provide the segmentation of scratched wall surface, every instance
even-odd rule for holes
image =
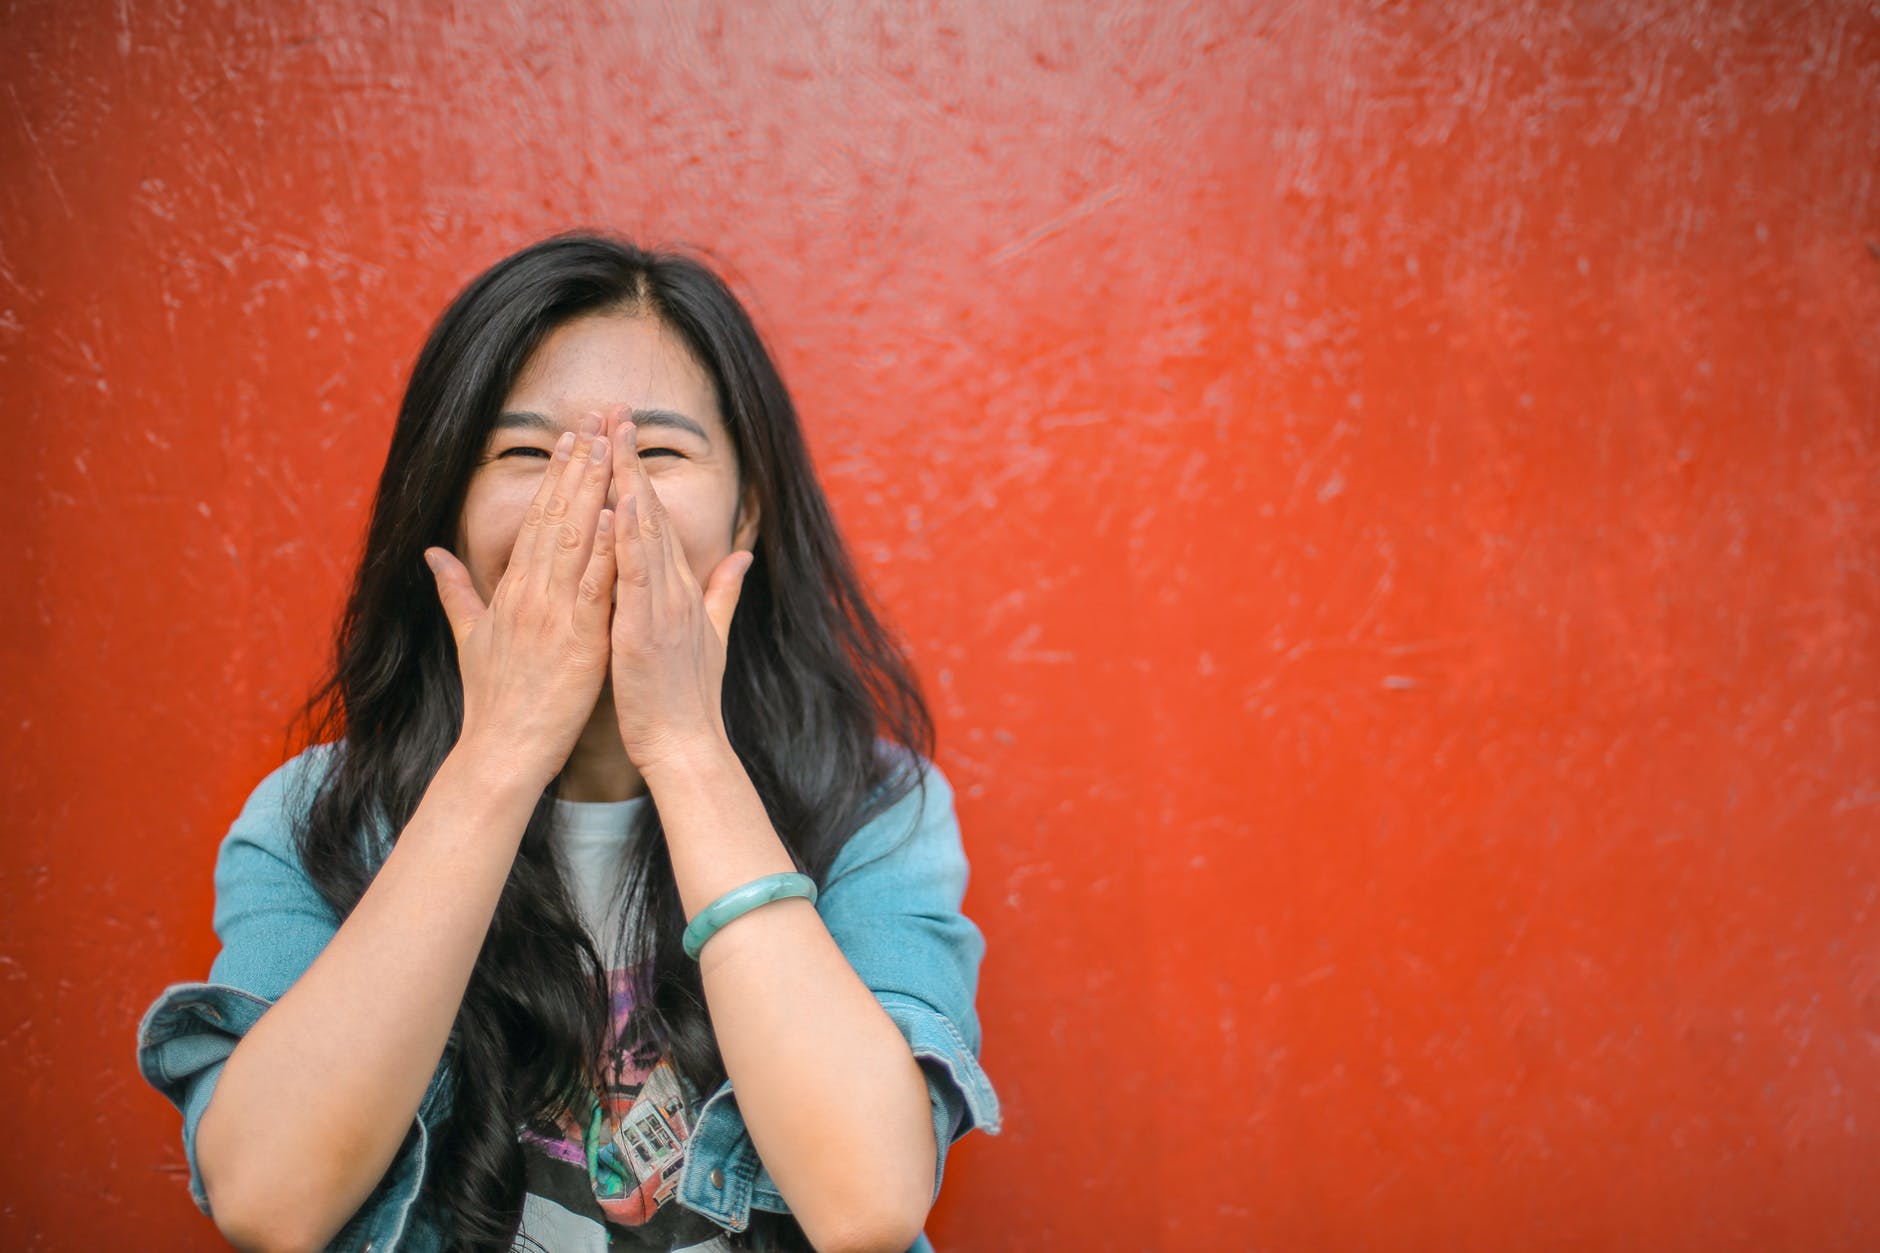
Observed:
[[[748,295],[795,388],[844,527],[931,690],[975,872],[967,904],[990,938],[980,1006],[1008,1129],[959,1146],[930,1232],[950,1249],[1874,1248],[1880,1231],[1880,229],[1880,11],[1858,3],[1039,4],[691,6],[210,4],[6,2],[0,123],[0,392],[6,399],[7,612],[0,614],[3,787],[0,1241],[10,1248],[217,1247],[183,1193],[177,1119],[133,1072],[134,1021],[161,985],[206,971],[213,850],[318,667],[402,381],[430,318],[470,274],[524,241],[579,223],[706,250]]]

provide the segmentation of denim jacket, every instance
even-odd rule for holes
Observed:
[[[924,762],[925,782],[858,831],[843,847],[822,886],[817,911],[851,965],[904,1036],[927,1078],[937,1147],[935,1193],[937,1197],[947,1147],[974,1127],[998,1134],[999,1101],[977,1060],[980,1036],[973,998],[985,942],[976,926],[960,912],[968,872],[948,783],[936,767]],[[170,985],[139,1025],[138,1060],[143,1076],[181,1110],[192,1199],[209,1213],[196,1156],[196,1131],[226,1060],[239,1040],[316,958],[340,923],[303,870],[292,836],[292,805],[305,802],[332,749],[310,749],[269,775],[252,794],[221,846],[215,869],[214,927],[222,946],[205,982]],[[747,1229],[752,1209],[785,1212],[789,1209],[757,1156],[729,1080],[698,1107],[676,1200],[735,1233]],[[447,1059],[433,1076],[412,1127],[378,1186],[328,1247],[362,1253],[435,1253],[443,1236],[417,1202],[433,1134],[449,1109],[452,1077]],[[930,1249],[924,1234],[912,1249]]]

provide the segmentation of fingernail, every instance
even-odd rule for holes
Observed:
[[[571,455],[576,435],[572,432],[566,431],[559,438],[555,447],[555,453],[558,458],[566,459]]]
[[[603,509],[598,518],[597,531],[601,534],[611,533],[614,521],[614,514],[612,510]]]
[[[599,459],[605,455],[609,446],[608,441],[603,437],[596,435],[593,440],[592,447],[592,454],[595,459]]]
[[[439,570],[438,560],[433,549],[426,549],[423,553],[423,559],[428,567],[435,573]]]

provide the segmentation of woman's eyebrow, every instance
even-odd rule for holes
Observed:
[[[492,429],[496,431],[524,429],[541,431],[552,434],[560,434],[564,429],[561,424],[542,414],[530,411],[506,411],[499,414]]]
[[[688,433],[707,445],[711,444],[710,436],[701,425],[689,416],[674,410],[658,408],[632,410],[634,423],[641,427],[662,427]],[[536,430],[557,435],[567,428],[548,416],[532,411],[504,411],[498,415],[493,427],[493,431],[514,430]]]
[[[709,447],[711,443],[710,436],[700,424],[687,415],[673,410],[659,408],[633,409],[633,420],[638,427],[664,427],[681,431],[692,435]]]

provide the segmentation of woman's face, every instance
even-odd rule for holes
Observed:
[[[687,564],[702,588],[716,564],[736,548],[751,549],[756,537],[758,511],[754,493],[739,494],[739,464],[710,381],[681,338],[654,317],[604,313],[579,317],[553,329],[526,363],[506,398],[469,483],[454,548],[486,603],[506,569],[525,514],[561,432],[578,429],[586,414],[630,410],[646,475],[664,506]]]

